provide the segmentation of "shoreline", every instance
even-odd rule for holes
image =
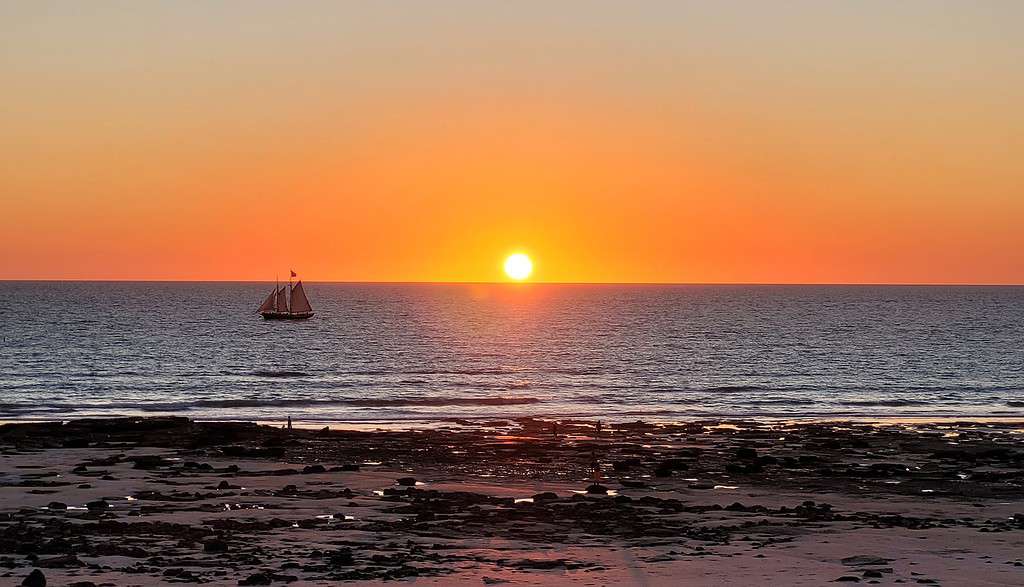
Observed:
[[[315,427],[287,429],[248,422],[204,422],[176,416],[0,424],[0,574],[16,583],[36,569],[54,584],[105,585],[198,582],[215,585],[374,583],[403,579],[429,585],[531,584],[749,585],[754,584],[820,585],[827,582],[1008,585],[1024,583],[1024,450],[1019,423],[742,422],[730,419],[666,424],[575,420],[504,419],[463,426],[377,431]]]
[[[513,425],[519,421],[557,422],[564,421],[581,421],[628,424],[639,423],[667,426],[677,426],[707,422],[757,425],[842,424],[846,423],[862,425],[867,424],[889,425],[906,424],[952,424],[963,425],[976,424],[1009,425],[1024,424],[1024,416],[930,415],[914,415],[906,414],[887,416],[864,415],[860,416],[828,416],[816,415],[800,417],[786,416],[696,416],[688,418],[644,418],[622,417],[618,418],[585,416],[576,419],[557,415],[527,415],[505,416],[494,414],[485,416],[468,416],[453,418],[369,419],[361,420],[329,419],[293,419],[292,425],[295,429],[318,430],[327,427],[340,430],[393,431],[458,427],[476,428],[487,422],[501,422],[505,425]],[[0,418],[0,426],[8,424],[30,424],[63,423],[80,420],[182,418],[195,422],[211,423],[252,423],[263,426],[285,427],[288,419],[216,418],[193,417],[175,413],[161,414],[125,414],[73,416],[58,418],[48,417]]]

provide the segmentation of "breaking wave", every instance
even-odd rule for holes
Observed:
[[[927,405],[934,403],[922,400],[898,399],[892,399],[890,400],[849,400],[838,402],[840,405],[851,406],[876,407],[901,407]]]

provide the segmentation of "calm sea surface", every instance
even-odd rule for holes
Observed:
[[[1024,287],[447,285],[305,284],[317,316],[306,322],[266,322],[254,313],[272,285],[256,283],[74,283],[0,282],[0,419],[38,419],[120,414],[176,414],[209,419],[282,419],[289,415],[301,421],[385,421],[538,415],[664,420],[709,416],[1024,416]]]

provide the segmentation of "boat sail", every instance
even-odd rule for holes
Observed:
[[[296,313],[308,313],[312,314],[312,309],[307,297],[306,298],[301,280],[292,288],[291,297],[291,312]]]
[[[278,292],[276,302],[276,306],[275,311],[281,313],[285,313],[289,312],[288,297],[286,288],[282,287]]]
[[[301,280],[293,286],[289,278],[288,287],[275,285],[273,290],[256,311],[266,320],[278,319],[308,319],[314,315],[311,305],[306,295]],[[296,277],[295,271],[291,271],[291,276]]]

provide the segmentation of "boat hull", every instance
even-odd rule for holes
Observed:
[[[311,318],[314,314],[313,312],[301,312],[297,313],[287,312],[280,312],[273,311],[269,312],[261,312],[262,317],[267,320],[302,320]]]

